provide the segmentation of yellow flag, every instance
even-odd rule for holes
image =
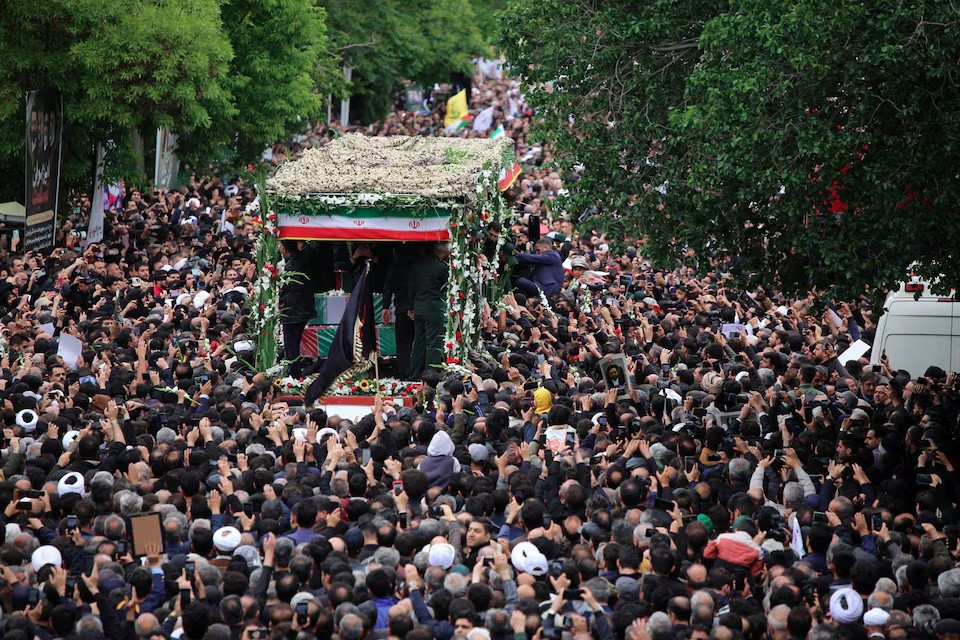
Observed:
[[[460,119],[468,113],[468,108],[465,90],[462,90],[447,100],[446,111],[444,122],[444,126],[448,126],[455,121]]]

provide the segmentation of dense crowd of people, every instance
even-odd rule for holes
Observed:
[[[361,639],[835,640],[960,638],[960,528],[957,524],[957,379],[943,370],[903,371],[892,361],[874,369],[863,359],[841,362],[837,357],[856,339],[872,340],[876,318],[864,300],[819,315],[814,297],[788,299],[772,288],[741,292],[729,287],[724,264],[696,273],[688,258],[657,267],[645,259],[640,236],[615,253],[606,236],[576,226],[554,203],[571,178],[554,169],[551,149],[526,143],[531,118],[517,82],[506,79],[476,83],[474,109],[496,106],[495,119],[515,140],[526,171],[515,186],[517,220],[510,232],[522,274],[501,308],[484,310],[484,352],[455,374],[427,368],[414,406],[377,400],[372,413],[354,422],[283,398],[277,385],[248,367],[250,325],[245,305],[255,267],[250,250],[258,229],[243,214],[254,193],[242,180],[198,179],[176,190],[130,191],[107,217],[106,243],[82,245],[83,213],[67,222],[52,255],[5,255],[2,263],[3,351],[0,368],[3,427],[0,492],[5,537],[0,552],[3,639]],[[442,114],[417,117],[397,111],[366,134],[441,134]],[[163,540],[143,543],[137,528],[141,513],[159,513]],[[330,129],[317,125],[272,163],[328,138]],[[623,353],[626,370],[616,385],[599,361]],[[541,217],[543,241],[530,244],[531,216]]]

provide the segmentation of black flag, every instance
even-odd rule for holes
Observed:
[[[373,303],[373,294],[369,281],[370,262],[367,262],[352,291],[343,316],[333,339],[328,356],[315,379],[308,388],[305,398],[305,405],[310,406],[333,385],[365,371],[370,368],[376,355],[376,322]]]

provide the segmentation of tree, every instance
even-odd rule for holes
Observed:
[[[157,127],[167,127],[181,135],[178,156],[197,167],[215,164],[228,169],[257,160],[265,147],[303,128],[299,119],[318,116],[323,96],[343,85],[326,36],[325,13],[310,0],[53,0],[41,3],[15,2],[0,14],[0,166],[5,169],[0,187],[5,198],[23,198],[24,92],[47,85],[62,92],[66,125],[62,193],[74,189],[89,192],[92,182],[94,145],[108,139],[107,176],[142,181],[134,140],[140,133],[147,139]]]
[[[8,3],[0,14],[0,167],[3,171],[0,187],[5,198],[23,198],[24,92],[46,86],[59,90],[63,98],[65,124],[62,180],[66,187],[90,188],[95,143],[111,139],[115,143],[107,165],[112,175],[132,173],[132,132],[162,125],[202,128],[210,126],[215,119],[234,110],[224,82],[231,56],[230,45],[222,30],[217,0],[192,0],[188,2],[105,0],[50,0],[42,3],[28,2]]]
[[[911,263],[918,274],[954,287],[960,280],[955,248],[958,244],[956,147],[960,139],[958,10],[947,3],[832,3],[825,0],[803,0],[775,8],[759,0],[741,0],[731,3],[661,1],[631,4],[581,0],[572,2],[513,0],[505,14],[503,42],[510,61],[534,82],[555,81],[552,92],[533,92],[531,98],[544,117],[538,135],[556,141],[568,164],[580,161],[587,167],[573,206],[599,204],[604,212],[617,214],[614,224],[646,232],[650,249],[664,262],[691,248],[704,260],[731,260],[743,282],[777,284],[788,292],[827,288],[844,297],[863,293],[864,284],[879,289],[901,281]]]
[[[389,110],[392,99],[406,79],[426,83],[447,82],[454,72],[470,72],[472,56],[482,52],[483,43],[471,0],[450,0],[441,4],[423,0],[371,0],[360,3],[353,0],[322,0],[327,12],[330,36],[338,48],[344,65],[353,69],[349,93],[364,99],[359,119],[369,121],[383,118]]]
[[[271,144],[302,130],[303,122],[315,120],[320,113],[328,92],[337,95],[344,88],[337,60],[327,36],[325,11],[311,0],[222,0],[222,14],[227,22],[225,29],[234,53],[226,86],[231,96],[232,109],[223,113],[210,127],[197,130],[181,138],[179,154],[200,164],[213,160],[230,167],[253,161]],[[211,156],[211,150],[218,150],[218,156]]]

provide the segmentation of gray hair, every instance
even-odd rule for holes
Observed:
[[[656,611],[650,617],[648,623],[648,630],[652,639],[663,638],[669,638],[672,630],[672,624],[668,615],[660,611]]]
[[[751,475],[751,465],[749,461],[743,458],[735,458],[728,463],[728,475],[731,480],[748,481]]]
[[[330,483],[331,490],[333,491],[334,495],[340,498],[346,498],[349,493],[349,486],[346,479],[342,478],[334,478]]]
[[[161,504],[154,505],[154,511],[160,512],[164,520],[176,516],[174,515],[180,513],[173,504]],[[184,526],[187,526],[188,523],[184,514],[180,515],[184,515]]]
[[[255,456],[262,455],[266,452],[265,446],[261,444],[255,443],[256,444],[251,444],[246,447],[246,455],[251,458]]]
[[[169,522],[175,523],[175,530],[171,531],[167,535],[171,536],[175,535],[177,540],[182,543],[183,539],[183,534],[185,527],[185,523],[178,517],[172,515],[163,519],[162,525],[165,531],[169,531],[167,528]]]
[[[130,491],[124,491],[118,500],[121,513],[126,516],[138,514],[142,511],[143,505],[143,498],[140,496]]]
[[[290,538],[282,537],[276,540],[275,557],[278,566],[287,566],[296,546],[294,542]]]
[[[432,593],[442,588],[447,573],[440,567],[428,567],[422,574],[429,592]]]
[[[75,626],[76,633],[79,635],[86,631],[93,631],[99,633],[103,633],[103,626],[100,617],[88,614],[80,618],[77,622]]]
[[[457,573],[449,573],[444,579],[443,584],[446,589],[451,592],[452,596],[456,598],[464,597],[467,589],[467,583],[465,577]]]
[[[388,547],[381,547],[377,549],[372,557],[372,560],[385,567],[396,567],[400,561],[400,557],[399,553],[396,549]]]
[[[790,607],[784,604],[779,604],[771,609],[767,616],[767,623],[769,628],[775,631],[785,631],[787,628],[787,618],[790,612]]]
[[[804,493],[802,488],[798,482],[793,481],[785,483],[783,491],[783,499],[785,505],[795,509],[803,503],[804,499]]]
[[[912,625],[912,620],[909,614],[901,610],[895,610],[890,611],[887,623],[887,627],[900,626],[907,628]]]
[[[623,546],[627,546],[632,545],[632,540],[635,534],[635,527],[628,521],[623,519],[619,519],[613,522],[611,529],[611,535],[614,542]]]
[[[838,638],[838,634],[835,628],[827,624],[822,623],[813,627],[810,633],[809,640],[835,640]]]
[[[827,561],[832,562],[834,557],[837,553],[844,552],[853,553],[853,548],[851,545],[841,542],[837,542],[828,548],[827,555]]]
[[[361,615],[359,607],[351,602],[344,602],[339,604],[334,611],[334,623],[335,627],[338,627],[345,616],[352,614],[353,615]]]
[[[448,505],[454,513],[457,510],[456,499],[450,495],[444,494],[437,497],[434,501],[434,506]]]
[[[95,488],[99,490],[113,490],[114,479],[113,475],[105,471],[97,471],[94,475],[90,482],[91,491]]]
[[[894,597],[885,591],[876,590],[868,596],[866,609],[869,610],[875,608],[881,609],[889,613],[893,609]]]
[[[347,613],[340,621],[338,628],[339,637],[343,640],[361,640],[364,635],[364,625],[363,621],[359,615],[352,613]]]
[[[220,586],[222,578],[219,568],[209,563],[207,563],[196,567],[196,571],[202,582],[205,586]]]
[[[105,536],[112,540],[120,540],[124,538],[126,534],[126,523],[123,517],[116,514],[110,514],[106,516],[103,523]]]
[[[713,621],[715,610],[715,602],[708,592],[700,590],[694,593],[690,598],[691,606],[691,626],[701,624],[709,628],[713,626]]]
[[[177,439],[177,433],[168,427],[163,427],[156,433],[156,439],[158,444],[174,444]]]
[[[884,577],[878,580],[875,587],[875,591],[883,591],[895,597],[898,592],[898,588],[896,582],[890,578]]]
[[[898,585],[901,590],[905,588],[908,584],[907,575],[907,565],[902,565],[895,570],[895,578]]]
[[[587,588],[599,603],[604,604],[608,602],[610,595],[610,586],[608,582],[601,578],[597,577],[589,580],[582,585]]]
[[[940,613],[934,606],[927,604],[916,606],[913,610],[913,626],[922,631],[929,633],[933,633],[935,625],[940,621]]]
[[[937,582],[940,598],[953,598],[960,597],[960,569],[955,568],[944,572],[938,576]]]
[[[188,537],[192,540],[194,536],[194,532],[198,529],[206,529],[212,532],[211,524],[209,519],[202,518],[198,518],[191,523],[188,530]]]

